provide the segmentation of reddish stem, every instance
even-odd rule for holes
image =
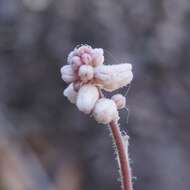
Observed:
[[[112,121],[109,125],[112,135],[114,143],[115,143],[116,149],[118,156],[118,160],[120,168],[121,181],[122,185],[122,189],[125,190],[133,190],[132,184],[132,180],[131,175],[129,164],[128,152],[126,152],[126,150],[123,138],[122,137],[119,127],[117,122]],[[105,97],[104,96],[104,95],[100,89],[99,88],[99,93],[101,98]]]
[[[119,162],[120,168],[121,178],[122,186],[123,190],[131,190],[133,189],[132,185],[131,172],[130,172],[128,156],[126,151],[123,139],[117,122],[111,122],[109,125],[111,130],[114,142],[115,143],[118,155]]]

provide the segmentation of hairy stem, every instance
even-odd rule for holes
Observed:
[[[112,121],[109,125],[108,128],[109,126],[112,135],[114,144],[115,144],[116,150],[118,157],[118,159],[120,170],[121,179],[122,187],[123,190],[133,190],[132,183],[131,171],[130,168],[129,163],[129,159],[128,155],[127,148],[124,142],[124,138],[122,137],[121,132],[119,128],[119,126],[117,122]],[[104,98],[104,95],[100,89],[99,90],[100,97]]]
[[[116,150],[118,155],[118,159],[120,168],[121,180],[123,190],[131,190],[133,189],[132,184],[131,174],[129,165],[128,152],[127,154],[123,138],[122,136],[117,122],[111,122],[109,125],[113,138],[114,144],[115,142]]]

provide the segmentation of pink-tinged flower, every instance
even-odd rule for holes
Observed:
[[[81,67],[83,63],[82,62],[80,57],[78,56],[73,56],[70,61],[70,63],[74,71],[77,71],[80,67],[80,65]]]
[[[116,104],[115,103],[113,100],[106,98],[102,98],[98,100],[93,111],[93,115],[95,119],[98,123],[104,124],[108,124],[113,121],[118,121],[119,117]]]
[[[81,60],[84,64],[88,65],[92,65],[92,55],[87,53],[83,53],[81,56]]]
[[[94,50],[93,48],[92,57],[92,65],[95,67],[102,65],[104,62],[104,52],[102,48],[95,48]]]
[[[73,70],[71,66],[72,65],[64,65],[61,69],[61,76],[62,78],[66,83],[70,83],[75,81],[76,79],[77,81],[78,76],[76,74]]]
[[[85,83],[93,79],[94,75],[94,71],[92,66],[88,65],[82,65],[79,70],[78,76],[79,75],[81,81]]]
[[[79,110],[87,114],[93,113],[95,119],[100,123],[106,124],[110,122],[118,119],[118,110],[116,109],[121,109],[125,107],[125,98],[120,94],[115,95],[110,99],[105,99],[107,98],[100,99],[100,93],[101,89],[110,92],[114,91],[130,83],[133,77],[132,68],[131,64],[125,63],[114,65],[104,65],[104,53],[103,49],[99,48],[94,49],[86,44],[82,46],[74,49],[68,56],[68,65],[63,66],[61,69],[62,78],[66,83],[71,83],[68,88],[64,91],[64,95],[68,98],[70,102],[76,104]]]
[[[96,103],[96,102],[99,98],[99,94],[98,90],[96,86],[89,84],[85,84],[87,85],[84,85],[80,88],[78,93],[76,105],[77,105],[78,109],[86,114],[92,113],[91,112],[93,109]]]

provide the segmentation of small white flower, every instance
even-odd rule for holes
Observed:
[[[61,69],[62,79],[66,82],[71,84],[65,89],[64,94],[69,100],[72,103],[76,104],[78,109],[86,114],[92,113],[97,122],[104,124],[108,124],[112,121],[116,121],[119,119],[118,110],[116,109],[121,109],[125,107],[126,103],[125,97],[120,94],[116,94],[110,99],[100,97],[100,93],[101,89],[111,92],[129,84],[133,78],[132,67],[130,63],[124,63],[116,65],[104,65],[104,53],[103,49],[99,48],[94,49],[86,44],[82,46],[74,49],[68,56],[67,60],[69,65],[63,66]]]
[[[67,63],[70,64],[71,64],[71,61],[72,57],[76,55],[77,54],[73,51],[71,51],[68,55],[67,59]]]
[[[91,54],[93,50],[91,46],[87,45],[83,45],[78,48],[74,48],[76,49],[73,51],[75,51],[77,55],[82,56],[84,53]]]
[[[77,76],[75,72],[73,70],[71,66],[72,65],[66,65],[62,67],[61,70],[61,74],[62,78],[66,83],[70,83],[75,81],[76,79],[77,81]]]
[[[118,110],[117,112],[117,107],[114,101],[106,98],[102,98],[98,100],[93,111],[93,115],[95,119],[98,123],[104,124],[108,124],[112,121],[117,121],[119,119]]]
[[[65,97],[67,97],[70,102],[74,104],[76,103],[77,95],[78,93],[74,90],[73,83],[71,83],[64,91],[63,93]]]
[[[88,65],[92,64],[92,56],[90,54],[86,53],[85,53],[81,55],[81,59],[84,64]]]
[[[92,53],[92,57],[93,61],[92,59],[92,65],[95,67],[102,65],[104,61],[104,52],[102,48],[95,48]]]
[[[110,92],[118,89],[130,83],[133,77],[131,64],[125,63],[121,64],[115,65],[102,65],[95,68],[94,73],[94,77],[96,81],[97,85],[99,85],[105,90]]]
[[[99,98],[99,92],[96,86],[89,84],[85,84],[87,85],[84,85],[80,88],[78,93],[76,105],[77,105],[78,109],[86,114],[87,114],[91,113],[94,107],[96,102]]]
[[[79,76],[82,82],[83,81],[85,84],[88,80],[89,82],[92,78],[93,80],[94,72],[93,67],[89,65],[82,65],[79,70]]]
[[[79,69],[82,64],[82,62],[79,56],[74,56],[70,59],[70,63],[71,65],[73,70],[76,71]]]

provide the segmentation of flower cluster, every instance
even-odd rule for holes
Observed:
[[[70,102],[76,105],[78,109],[86,114],[90,114],[92,113],[96,121],[103,124],[107,124],[112,121],[116,121],[119,119],[118,110],[125,107],[125,97],[120,94],[113,95],[111,99],[105,98],[100,95],[101,89],[106,91],[111,92],[125,86],[130,83],[133,77],[131,64],[127,63],[124,63],[116,65],[104,65],[104,53],[103,49],[99,48],[93,48],[87,45],[81,45],[83,46],[74,49],[68,56],[67,60],[68,64],[63,66],[61,70],[62,79],[70,85],[65,89],[63,94],[67,97]]]

